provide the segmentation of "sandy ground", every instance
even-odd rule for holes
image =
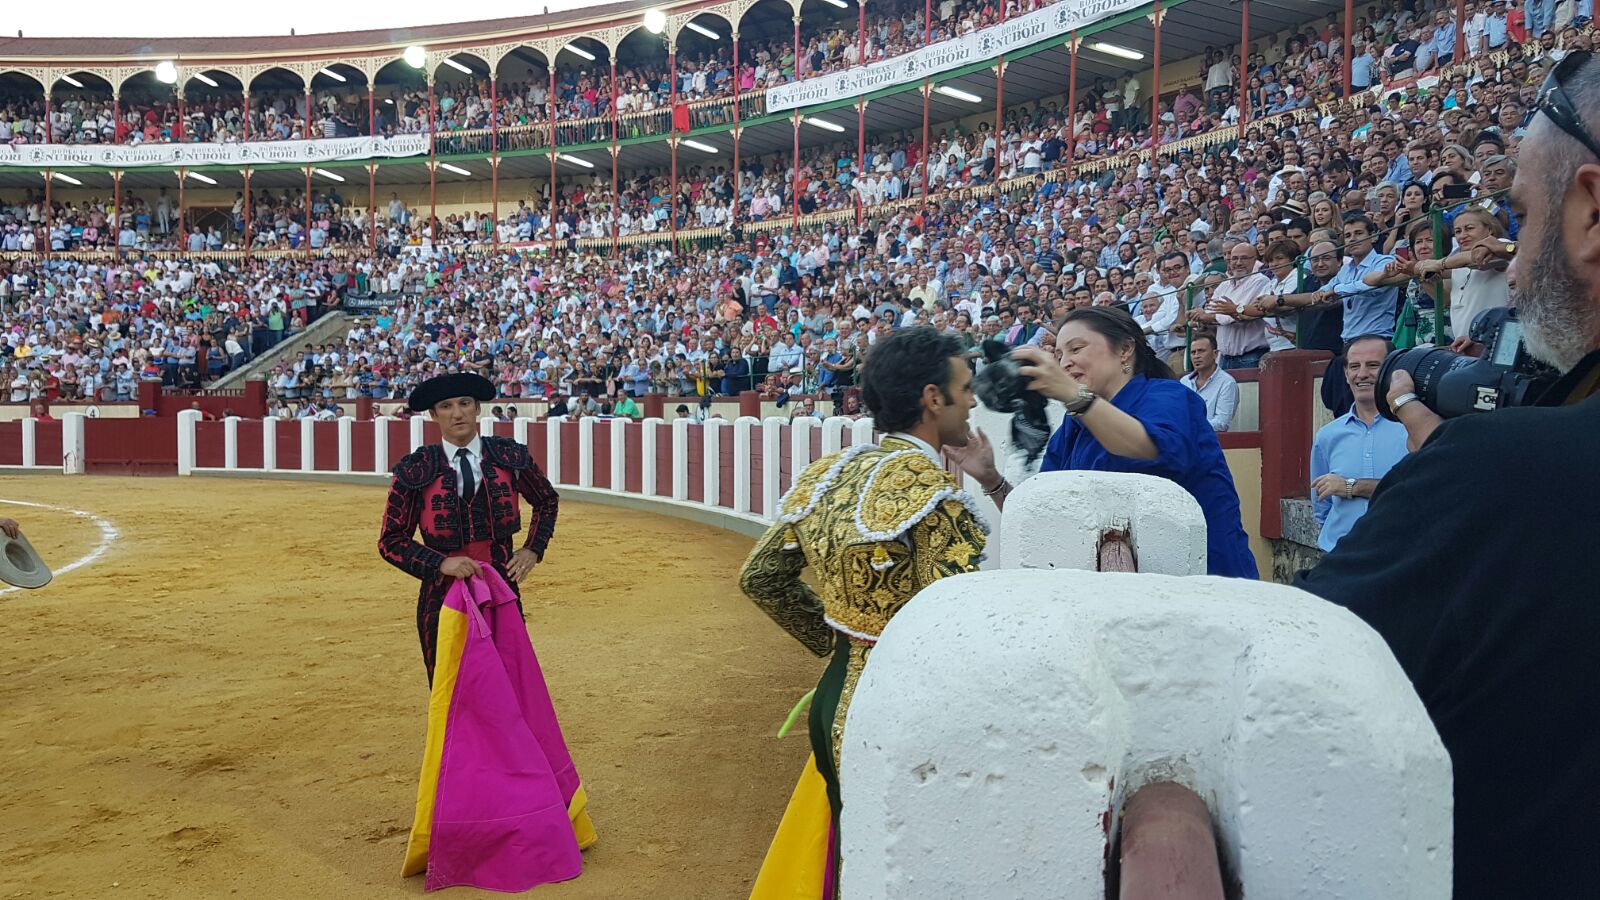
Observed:
[[[422,894],[422,878],[399,879],[424,734],[426,691],[414,627],[415,582],[377,558],[374,544],[384,496],[381,488],[197,479],[19,477],[0,477],[0,497],[95,512],[121,532],[104,557],[37,591],[0,594],[5,649],[0,655],[0,811],[0,897],[371,898]],[[732,898],[745,896],[807,752],[802,730],[779,742],[775,728],[823,667],[739,594],[734,579],[750,540],[683,521],[573,503],[565,505],[549,555],[525,587],[529,625],[601,836],[578,880],[532,891],[551,898]],[[2,505],[56,569],[89,552],[102,536],[94,522],[57,511]],[[499,895],[454,888],[445,897]]]

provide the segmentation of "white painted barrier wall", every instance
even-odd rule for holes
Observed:
[[[856,688],[841,747],[843,894],[855,900],[871,898],[1101,897],[1108,840],[1102,817],[1150,780],[1176,781],[1195,790],[1212,809],[1225,864],[1250,900],[1386,898],[1433,900],[1451,896],[1451,765],[1420,701],[1382,639],[1350,612],[1296,589],[1267,583],[1202,576],[1100,573],[1058,567],[996,570],[941,580],[920,593],[887,626]],[[1120,514],[1085,509],[1089,501],[1142,496],[1136,485],[1087,486],[1073,479],[1049,478],[1008,500],[1009,560],[1024,564],[1082,561],[1082,541],[1062,540],[1060,531],[1097,527]],[[1166,539],[1193,546],[1192,531],[1178,527],[1143,538],[1139,557],[1179,570],[1198,564],[1193,549],[1156,546]],[[1139,512],[1135,520],[1160,529],[1165,523]]]
[[[1130,532],[1136,561],[1142,574],[1201,575],[1206,573],[1206,527],[1202,509],[1192,495],[1174,481],[1146,475],[1077,471],[1040,473],[1019,484],[1007,498],[997,537],[996,568],[1096,569],[1101,536],[1108,528]]]

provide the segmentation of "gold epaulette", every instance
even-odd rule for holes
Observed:
[[[976,506],[970,495],[958,489],[955,477],[917,448],[888,452],[877,462],[862,491],[856,510],[855,523],[862,538],[873,541],[896,540],[937,508],[941,502],[953,499],[967,506],[977,516]]]

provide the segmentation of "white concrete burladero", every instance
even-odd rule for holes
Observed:
[[[1154,564],[1169,572],[1204,571],[1204,531],[1182,526],[1183,514],[1154,519],[1144,505],[1160,488],[1089,476],[1034,479],[1007,502],[1005,558],[1030,570],[1004,568],[941,580],[921,593],[889,623],[856,688],[842,744],[842,890],[849,898],[1096,898],[1104,896],[1107,845],[1123,799],[1150,781],[1174,781],[1194,789],[1211,809],[1226,871],[1247,898],[1442,900],[1451,894],[1451,764],[1424,709],[1383,640],[1352,613],[1292,587],[1200,575],[1100,573],[1078,570],[1100,527],[1122,515],[1136,535],[1141,571]],[[1119,504],[1107,514],[1093,514],[1093,504]],[[1096,533],[1065,538],[1072,528]]]

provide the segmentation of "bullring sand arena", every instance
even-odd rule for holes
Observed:
[[[54,508],[3,504],[54,570],[93,556],[42,590],[0,593],[6,647],[0,658],[0,702],[6,724],[0,766],[0,898],[385,898],[422,894],[422,878],[399,878],[425,732],[427,694],[414,625],[416,581],[380,561],[375,548],[385,494],[378,487],[234,480],[25,477],[0,477],[0,497]],[[750,539],[682,520],[566,501],[547,558],[524,585],[528,626],[587,791],[600,838],[578,880],[535,888],[528,896],[559,898],[733,898],[747,893],[808,749],[803,727],[781,741],[774,735],[786,712],[814,682],[822,666],[738,593],[736,576]],[[442,897],[504,896],[458,887]]]

